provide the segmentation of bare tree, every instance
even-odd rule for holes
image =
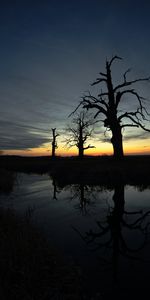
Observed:
[[[69,136],[66,140],[66,144],[70,147],[76,146],[78,149],[78,156],[82,159],[84,155],[84,151],[91,148],[95,148],[95,146],[89,145],[91,144],[86,145],[87,140],[92,136],[93,131],[93,127],[94,123],[92,118],[88,118],[88,115],[84,112],[80,112],[77,116],[73,118],[72,124],[73,124],[72,126],[68,128]]]
[[[93,96],[90,92],[82,97],[82,100],[78,106],[75,111],[81,106],[87,109],[96,109],[95,118],[99,115],[101,115],[104,117],[101,121],[104,123],[104,127],[112,133],[111,142],[113,147],[114,155],[117,159],[123,157],[123,150],[122,129],[128,127],[138,127],[150,132],[150,129],[145,128],[144,122],[148,113],[143,103],[144,102],[144,98],[140,96],[138,92],[134,88],[128,88],[138,82],[149,81],[150,77],[146,78],[141,78],[133,80],[127,80],[127,74],[130,70],[129,68],[123,75],[123,81],[119,84],[115,86],[113,84],[111,69],[113,62],[121,58],[117,56],[113,56],[113,58],[109,61],[106,60],[106,73],[99,72],[100,76],[91,86],[104,83],[106,90],[100,92],[97,97]],[[122,112],[119,110],[121,102],[123,101],[123,96],[128,95],[133,97],[137,102],[137,109],[133,111],[129,111],[129,110]]]
[[[55,152],[58,147],[57,144],[56,139],[59,135],[60,134],[56,134],[56,128],[52,128],[52,155],[53,159],[55,156]]]

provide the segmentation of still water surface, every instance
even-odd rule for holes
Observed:
[[[32,221],[45,235],[49,242],[63,253],[66,259],[78,265],[83,276],[83,285],[91,295],[95,291],[105,298],[111,296],[114,291],[123,299],[131,295],[150,293],[149,283],[150,273],[150,190],[138,187],[118,185],[110,189],[99,186],[90,186],[81,184],[77,185],[70,185],[63,187],[59,187],[49,175],[21,174],[17,174],[17,180],[12,192],[8,195],[1,194],[1,206],[14,208],[18,214],[24,214],[30,211],[32,216]]]

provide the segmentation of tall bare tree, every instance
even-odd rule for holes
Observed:
[[[78,149],[78,156],[82,159],[84,155],[84,151],[91,148],[95,148],[96,147],[89,144],[87,145],[86,143],[88,139],[92,136],[93,131],[93,127],[94,123],[92,118],[88,118],[88,116],[85,111],[78,113],[73,119],[72,123],[73,125],[68,128],[69,137],[66,140],[66,144],[70,147],[76,146]]]
[[[129,87],[133,85],[138,82],[149,81],[150,77],[144,78],[140,78],[133,80],[128,80],[127,75],[130,70],[129,68],[123,75],[123,81],[117,85],[114,85],[113,83],[111,71],[112,65],[115,60],[120,60],[121,58],[117,56],[113,56],[113,58],[109,61],[106,60],[106,69],[105,73],[100,72],[100,77],[96,79],[96,81],[92,83],[92,86],[103,83],[107,89],[101,91],[96,97],[89,92],[88,94],[83,96],[81,101],[77,108],[80,106],[87,109],[96,109],[95,118],[99,115],[103,116],[102,122],[104,123],[104,127],[112,133],[111,142],[113,147],[114,155],[117,159],[123,157],[123,146],[122,129],[126,127],[137,127],[150,132],[150,129],[146,128],[143,121],[146,121],[146,116],[148,113],[143,103],[144,102],[144,98],[140,96],[138,92],[133,88]],[[123,100],[124,96],[128,94],[131,98],[131,95],[137,102],[137,106],[136,110],[132,111],[128,110],[121,113],[120,105]]]
[[[56,139],[59,135],[60,134],[56,134],[56,128],[52,128],[52,155],[53,159],[55,156],[55,152],[58,146],[57,145]]]

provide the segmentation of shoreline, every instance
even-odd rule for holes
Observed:
[[[63,185],[79,183],[87,184],[92,185],[96,184],[103,185],[126,184],[139,185],[150,185],[150,174],[149,170],[150,162],[150,156],[126,156],[120,160],[115,160],[114,157],[84,157],[82,160],[77,157],[56,157],[54,160],[50,157],[27,157],[5,156],[0,156],[0,173],[4,173],[2,170],[12,171],[14,172],[35,173],[41,174],[48,173],[57,184],[63,186]],[[0,179],[4,176],[0,175]]]

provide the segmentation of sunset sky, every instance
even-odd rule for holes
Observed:
[[[78,104],[84,92],[93,89],[90,85],[98,76],[99,71],[104,72],[106,58],[110,59],[114,55],[122,56],[123,60],[114,62],[112,71],[114,82],[120,82],[120,77],[131,66],[131,71],[128,76],[132,80],[136,78],[150,76],[150,1],[145,0],[141,1],[103,0],[64,0],[10,1],[1,1],[0,8],[0,129],[0,151],[6,154],[37,155],[49,155],[51,150],[51,128],[56,127],[59,134],[57,154],[62,155],[76,154],[74,149],[68,150],[64,148],[64,142],[66,135],[66,125],[72,122],[68,117]],[[150,154],[150,133],[134,128],[130,128],[123,132],[125,153],[140,154]],[[104,130],[99,122],[95,129],[95,135],[91,141],[97,148],[87,151],[87,154],[112,154],[112,145],[107,142],[109,136],[104,136]],[[150,82],[133,85],[139,94],[147,98],[145,104],[150,113]],[[130,110],[137,108],[135,99],[126,97],[121,109]],[[146,126],[150,128],[150,121]]]

